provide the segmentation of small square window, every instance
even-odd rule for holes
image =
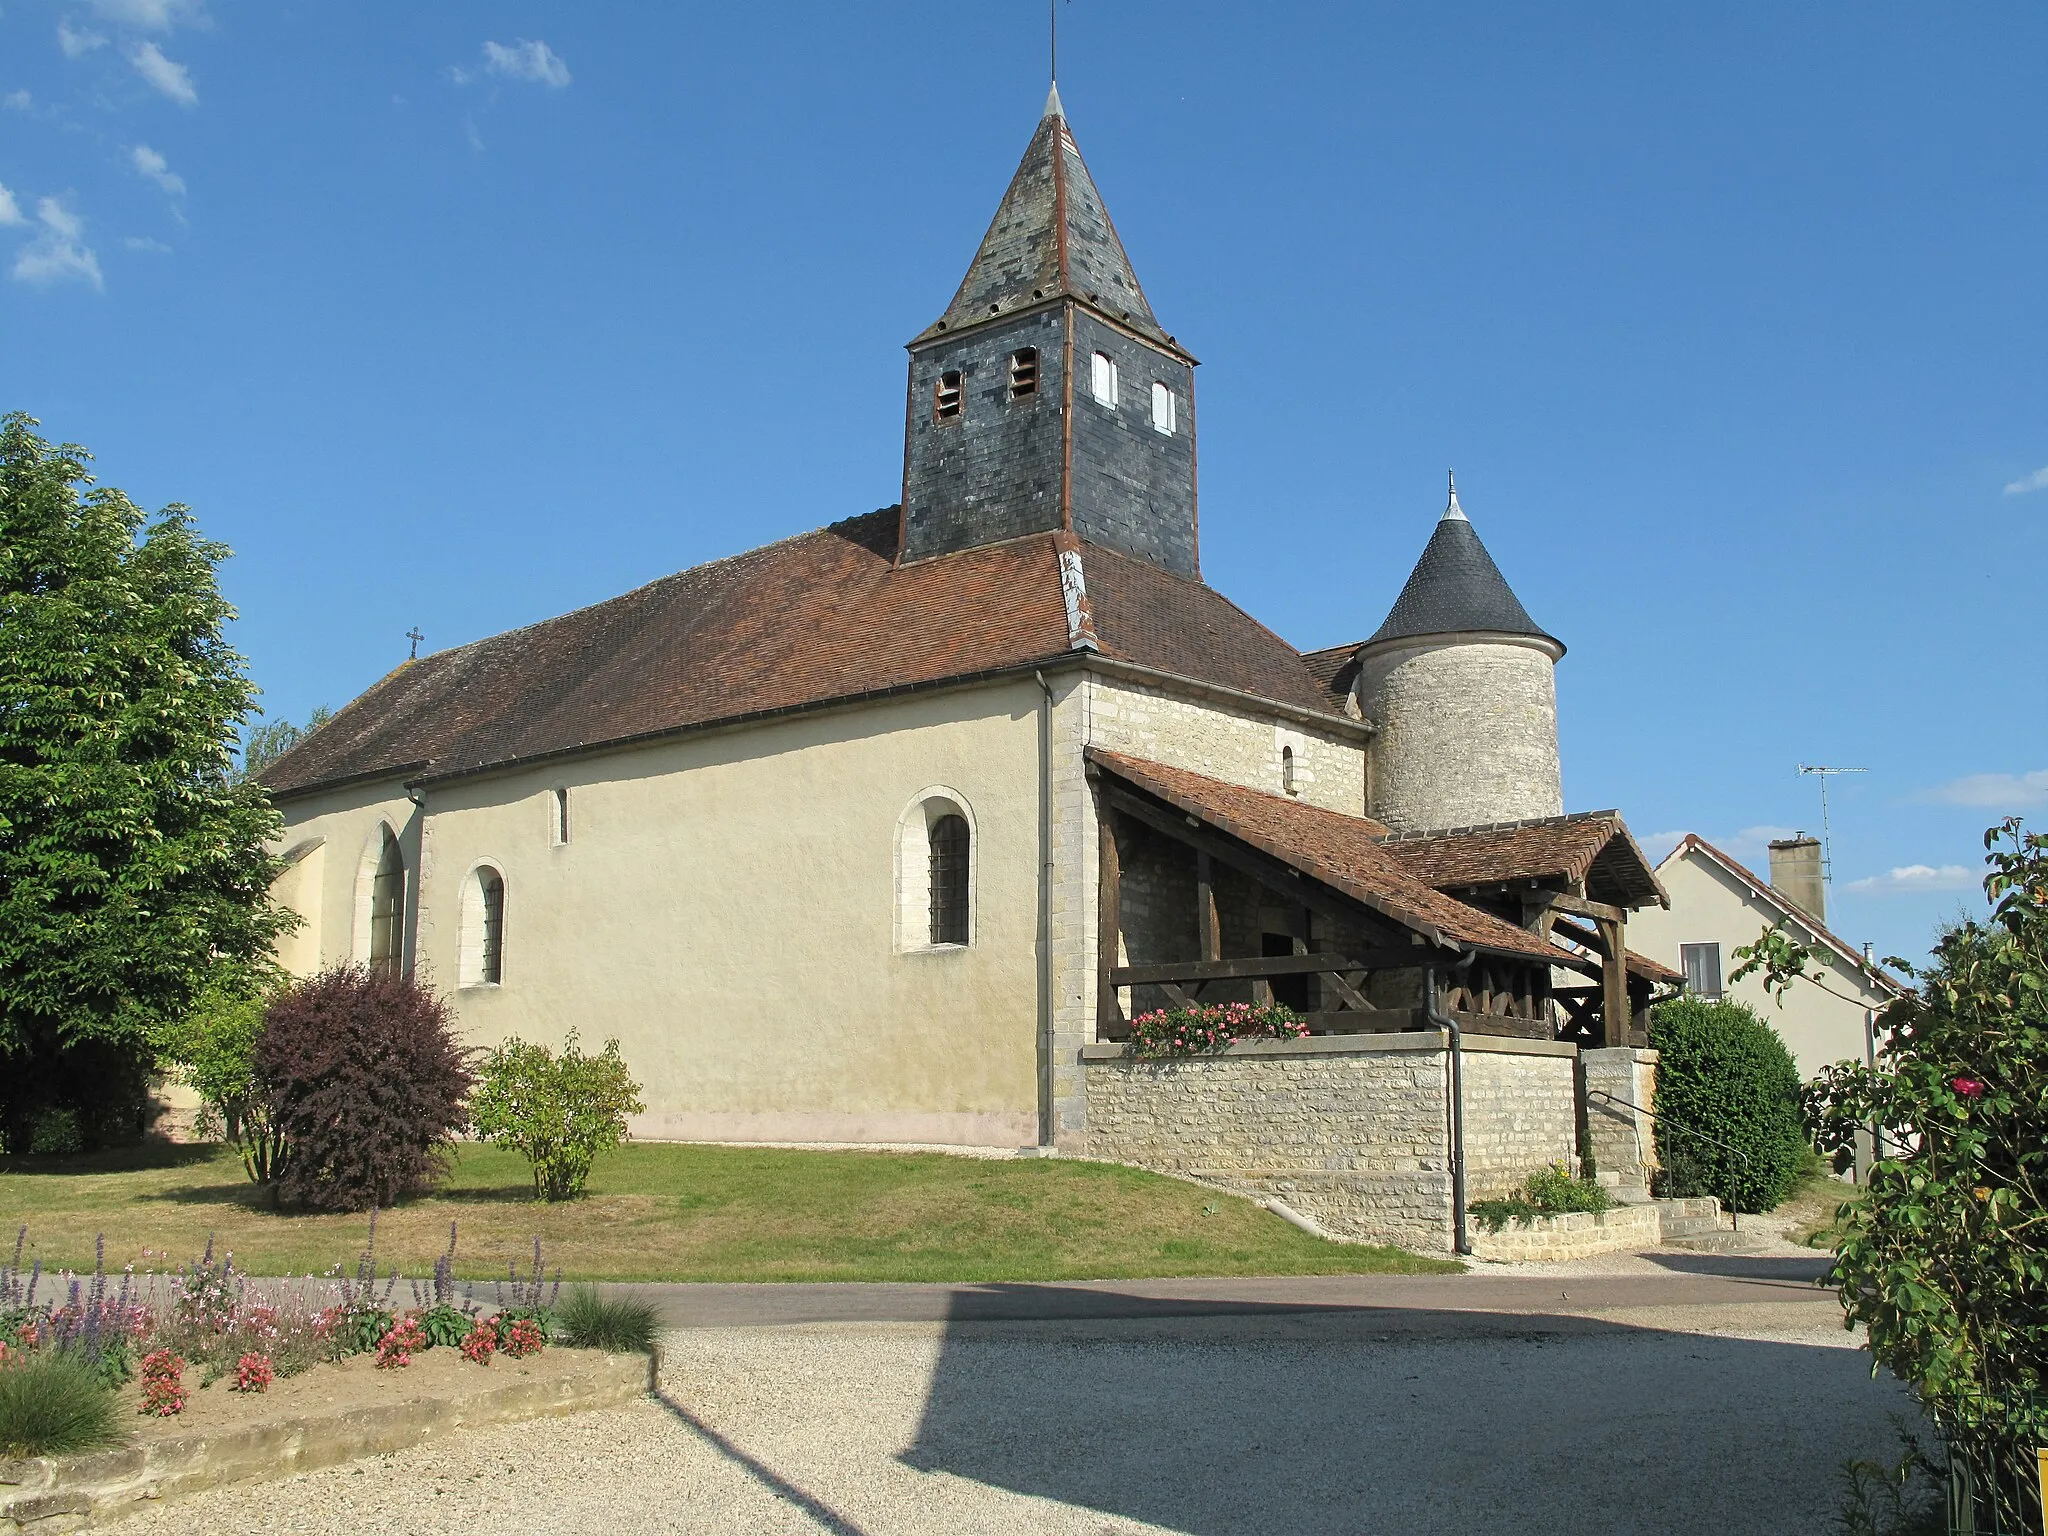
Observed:
[[[942,422],[958,420],[962,414],[963,384],[962,373],[958,370],[947,370],[941,374],[935,387],[934,402],[934,415],[936,420]]]
[[[1151,398],[1151,424],[1156,431],[1169,436],[1173,435],[1176,429],[1176,398],[1172,390],[1163,382],[1155,382],[1152,387]]]
[[[1723,993],[1720,946],[1716,943],[1681,944],[1681,967],[1685,975],[1687,991],[1707,1000],[1719,999]]]

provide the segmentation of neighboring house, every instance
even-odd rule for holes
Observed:
[[[648,1104],[635,1132],[654,1137],[1090,1147],[1090,1062],[1146,1007],[1182,999],[1282,999],[1318,1032],[1382,1042],[1309,1053],[1390,1072],[1403,1114],[1362,1119],[1408,1138],[1359,1178],[1399,1179],[1441,1201],[1445,1099],[1459,1062],[1424,1036],[1449,1012],[1474,1056],[1470,1155],[1494,1158],[1494,1189],[1574,1149],[1571,1089],[1580,1047],[1639,1045],[1638,1015],[1662,972],[1626,960],[1625,925],[1664,894],[1617,812],[1563,815],[1552,669],[1565,648],[1530,620],[1452,496],[1395,607],[1369,641],[1302,654],[1206,584],[1197,554],[1193,359],[1151,312],[1054,95],[957,295],[911,344],[902,503],[658,580],[622,597],[401,666],[262,773],[288,825],[278,895],[307,919],[281,956],[299,974],[344,960],[414,971],[447,993],[470,1040],[619,1037]],[[1550,1108],[1539,1137],[1515,1085],[1541,1070]],[[1315,1171],[1365,1165],[1357,1144],[1301,1152]],[[825,317],[816,365],[843,344]],[[1511,1105],[1494,1135],[1482,1107]]]
[[[1804,1077],[1812,1078],[1821,1067],[1841,1060],[1867,1062],[1873,1042],[1869,1031],[1872,1015],[1903,994],[1904,988],[1866,961],[1864,954],[1825,927],[1825,893],[1819,841],[1802,835],[1770,844],[1771,879],[1767,882],[1697,835],[1688,834],[1656,870],[1671,899],[1669,909],[1648,911],[1630,928],[1633,946],[1683,972],[1688,993],[1708,998],[1727,997],[1750,1004],[1785,1038]],[[1811,982],[1795,983],[1780,1003],[1766,993],[1761,972],[1732,982],[1736,948],[1753,945],[1768,928],[1780,928],[1809,949],[1829,991]]]

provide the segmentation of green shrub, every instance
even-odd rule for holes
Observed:
[[[1769,1211],[1789,1193],[1808,1154],[1800,1105],[1801,1082],[1794,1061],[1779,1036],[1747,1005],[1730,1001],[1711,1002],[1689,997],[1660,1005],[1652,1013],[1648,1039],[1659,1054],[1655,1108],[1657,1149],[1668,1193],[1680,1196],[1715,1196],[1732,1209],[1745,1212]]]
[[[56,1107],[43,1110],[35,1118],[26,1150],[33,1155],[66,1155],[78,1153],[84,1145],[78,1113],[69,1107]]]
[[[642,1301],[600,1293],[593,1285],[573,1288],[555,1316],[555,1329],[562,1342],[572,1347],[600,1349],[619,1353],[652,1351],[659,1322],[654,1307]]]
[[[470,1103],[471,1122],[479,1138],[523,1153],[532,1165],[536,1198],[549,1202],[580,1197],[597,1153],[618,1146],[628,1135],[626,1116],[644,1111],[637,1084],[631,1079],[614,1038],[595,1056],[583,1055],[572,1030],[558,1059],[548,1048],[512,1038],[485,1057],[477,1090]]]
[[[1476,1202],[1469,1207],[1469,1214],[1481,1221],[1489,1232],[1500,1232],[1510,1220],[1528,1226],[1539,1217],[1580,1212],[1599,1212],[1611,1209],[1612,1202],[1605,1189],[1591,1177],[1574,1177],[1566,1165],[1558,1162],[1530,1175],[1521,1186],[1504,1199]]]
[[[74,1454],[114,1444],[121,1439],[122,1418],[116,1396],[82,1358],[53,1351],[39,1351],[19,1362],[0,1366],[0,1457],[14,1457]]]

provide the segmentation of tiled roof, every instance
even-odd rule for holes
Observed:
[[[667,577],[607,602],[406,664],[384,678],[260,776],[276,794],[380,775],[438,776],[681,729],[1030,665],[1072,654],[1077,642],[1061,577],[1061,544],[1076,554],[1101,655],[1303,709],[1331,713],[1327,697],[1291,647],[1206,585],[1059,535],[1040,535],[896,566],[897,511],[890,508]]]
[[[1359,642],[1302,653],[1302,662],[1322,685],[1332,704],[1341,712],[1349,695],[1354,676],[1349,669],[1360,648]]]
[[[1533,637],[1563,646],[1535,624],[1498,569],[1457,502],[1454,490],[1451,500],[1389,614],[1367,645],[1427,635],[1485,632]]]
[[[1448,944],[1468,944],[1529,959],[1556,961],[1558,949],[1541,937],[1467,905],[1418,880],[1390,855],[1384,842],[1387,830],[1379,823],[1224,782],[1167,765],[1091,748],[1088,758],[1118,778],[1180,809],[1404,926]]]
[[[915,338],[914,345],[1060,297],[1072,297],[1152,339],[1177,347],[1155,318],[1064,117],[1055,91],[960,287],[942,318]]]
[[[1618,811],[1606,810],[1472,827],[1404,834],[1388,839],[1387,850],[1420,880],[1444,890],[1509,881],[1556,879],[1585,882],[1589,898],[1632,908],[1669,902],[1647,859],[1629,833]]]

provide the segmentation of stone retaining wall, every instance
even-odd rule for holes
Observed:
[[[1083,1050],[1087,1100],[1087,1156],[1209,1179],[1260,1198],[1280,1198],[1332,1232],[1435,1253],[1451,1250],[1453,1216],[1447,1133],[1448,1041],[1441,1030],[1315,1038],[1299,1041],[1241,1043],[1216,1056],[1147,1061],[1129,1058],[1118,1045],[1092,1045]],[[1468,1194],[1475,1200],[1502,1194],[1536,1168],[1572,1156],[1575,1132],[1573,1046],[1549,1042],[1466,1036],[1463,1063]]]
[[[1470,1224],[1469,1239],[1474,1258],[1496,1261],[1559,1262],[1603,1253],[1636,1251],[1658,1245],[1661,1240],[1661,1215],[1654,1205],[1629,1205],[1597,1213],[1584,1212],[1537,1218],[1526,1225],[1512,1221],[1496,1233],[1489,1233],[1477,1220]]]

